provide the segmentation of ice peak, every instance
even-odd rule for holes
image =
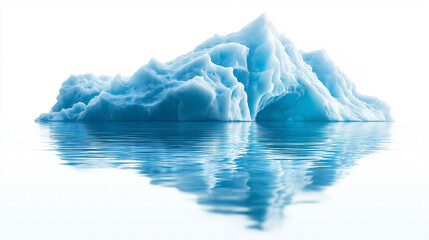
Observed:
[[[269,33],[277,35],[277,31],[274,25],[267,15],[264,13],[246,25],[240,32],[251,32],[254,34],[269,34]]]

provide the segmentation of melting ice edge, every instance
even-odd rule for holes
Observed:
[[[298,51],[290,40],[279,34],[264,14],[238,32],[223,36],[216,35],[197,46],[195,50],[166,63],[161,63],[153,59],[130,77],[117,76],[113,77],[102,76],[98,77],[92,74],[70,76],[61,86],[56,103],[49,113],[41,114],[35,121],[260,121],[392,121],[389,105],[375,98],[362,95],[357,92],[354,85],[327,55],[325,51],[321,50],[305,53]]]

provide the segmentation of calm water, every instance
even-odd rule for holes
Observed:
[[[36,124],[20,129],[4,129],[1,144],[0,209],[0,239],[257,239],[311,239],[315,237],[323,239],[377,239],[385,237],[392,239],[427,239],[429,235],[429,192],[427,172],[429,165],[426,153],[427,131],[394,123],[204,123],[65,123]]]

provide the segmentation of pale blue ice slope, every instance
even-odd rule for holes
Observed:
[[[63,84],[55,104],[49,113],[42,114],[37,120],[42,121],[252,121],[257,120],[264,121],[387,121],[391,120],[389,107],[378,99],[357,94],[354,84],[335,66],[324,50],[305,53],[298,52],[291,41],[277,33],[272,25],[263,14],[238,32],[223,36],[216,35],[200,45],[193,51],[170,62],[162,63],[153,59],[130,77],[98,77],[91,74],[75,76],[70,76]]]

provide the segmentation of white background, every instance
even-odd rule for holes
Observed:
[[[149,184],[150,179],[131,174],[123,169],[107,169],[84,171],[60,164],[60,158],[50,151],[38,151],[50,143],[47,139],[49,135],[44,128],[28,128],[42,132],[43,138],[25,128],[15,131],[23,123],[32,123],[40,113],[47,112],[54,103],[62,82],[71,74],[93,73],[99,75],[130,75],[153,57],[165,62],[192,50],[195,46],[216,33],[225,34],[239,30],[246,24],[265,12],[280,32],[291,39],[299,49],[307,51],[324,48],[363,93],[381,98],[391,105],[394,118],[399,121],[426,120],[428,116],[429,26],[429,2],[413,0],[401,1],[235,1],[189,1],[185,2],[116,0],[112,1],[82,0],[44,1],[0,0],[0,127],[9,130],[0,132],[0,238],[18,234],[14,239],[171,239],[232,239],[312,239],[316,236],[321,239],[428,239],[428,187],[427,134],[413,124],[416,133],[411,134],[400,129],[393,133],[394,151],[386,151],[361,159],[348,178],[343,179],[322,194],[320,204],[292,204],[287,209],[285,223],[272,232],[256,232],[241,228],[234,221],[245,221],[234,216],[209,215],[189,196],[173,188],[157,188]],[[296,200],[305,200],[305,196],[298,196]]]
[[[378,97],[391,105],[394,118],[399,121],[424,120],[428,117],[427,111],[429,38],[429,5],[427,1],[234,1],[134,1],[124,0],[110,1],[84,0],[41,1],[1,0],[0,57],[0,123],[4,126],[12,122],[32,122],[41,112],[47,112],[54,103],[62,82],[71,74],[93,73],[97,75],[114,75],[119,73],[128,77],[153,57],[161,61],[167,61],[192,50],[195,46],[216,33],[224,35],[239,30],[262,13],[266,13],[280,32],[292,40],[298,49],[308,51],[325,48],[330,56],[357,86],[361,93]]]

